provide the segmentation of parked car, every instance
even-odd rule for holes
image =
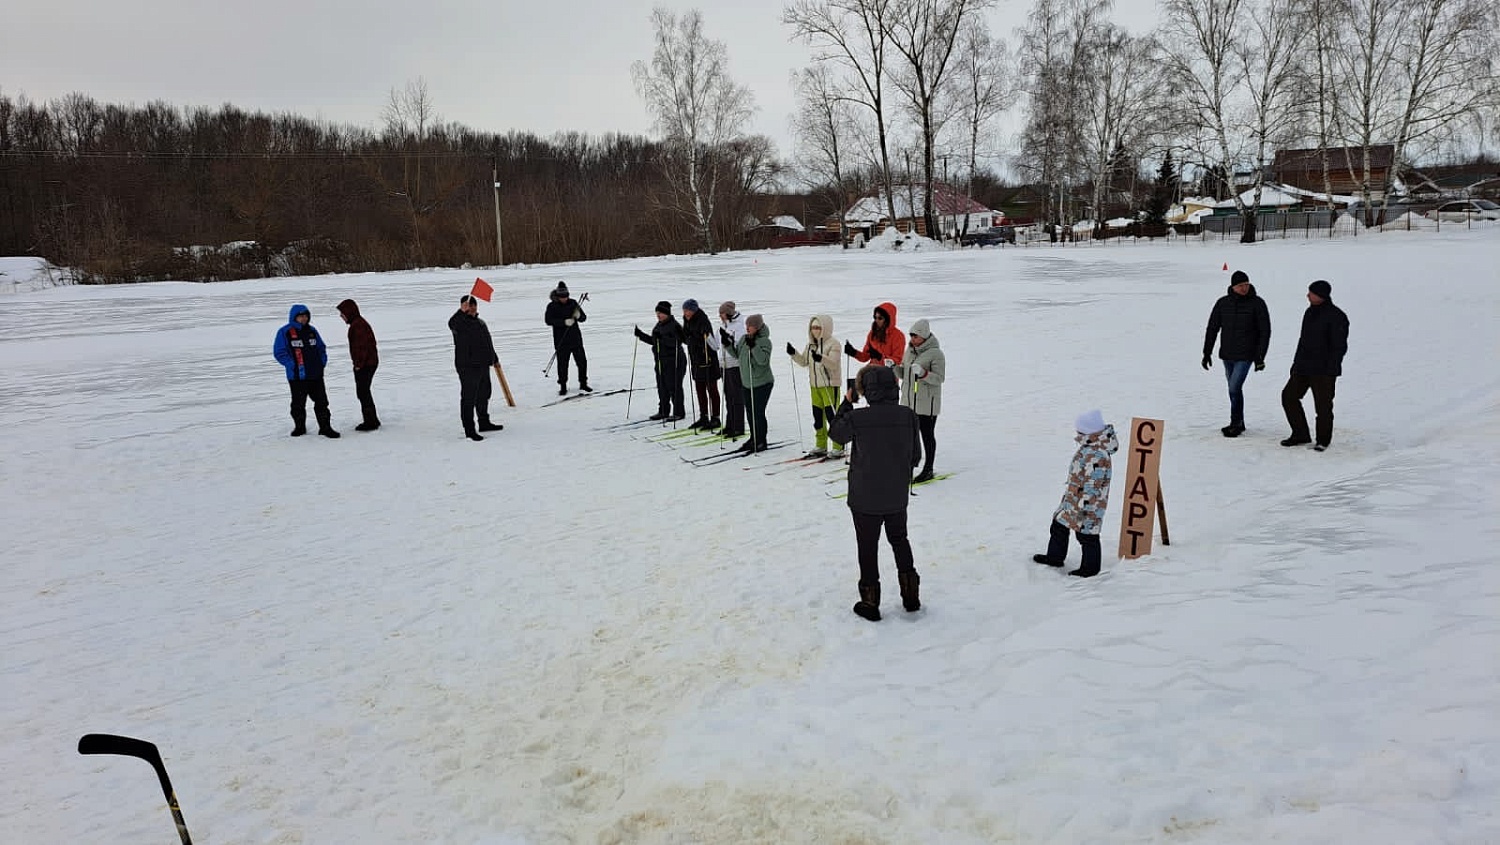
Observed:
[[[1015,243],[1015,227],[1009,226],[1001,226],[977,230],[960,235],[960,246],[985,246]]]
[[[1500,205],[1487,200],[1477,199],[1467,199],[1447,202],[1427,212],[1426,216],[1442,222],[1465,222],[1473,220],[1500,220]]]

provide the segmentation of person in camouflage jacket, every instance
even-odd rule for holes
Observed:
[[[1081,577],[1091,577],[1100,571],[1100,534],[1107,509],[1112,475],[1112,457],[1119,445],[1113,426],[1105,423],[1100,411],[1092,410],[1080,415],[1075,422],[1077,449],[1070,465],[1067,485],[1061,502],[1053,516],[1047,553],[1034,555],[1034,561],[1059,568],[1064,564],[1070,530],[1075,534],[1082,549],[1082,562],[1080,568],[1068,574]]]

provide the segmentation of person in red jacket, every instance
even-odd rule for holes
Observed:
[[[357,303],[351,299],[345,299],[337,305],[337,309],[348,326],[348,338],[353,367],[357,397],[361,406],[363,421],[355,427],[357,431],[372,431],[379,428],[380,424],[371,392],[371,384],[378,365],[378,355],[376,339],[372,327],[361,315]]]
[[[888,367],[902,363],[907,341],[905,334],[896,326],[897,310],[893,303],[885,302],[875,308],[871,327],[863,349],[855,349],[849,342],[845,342],[844,353],[859,361],[881,363]]]

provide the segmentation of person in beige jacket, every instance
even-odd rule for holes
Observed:
[[[840,400],[841,372],[840,343],[834,335],[831,316],[820,314],[810,319],[807,332],[808,341],[801,353],[788,341],[786,349],[794,364],[808,369],[813,422],[815,431],[815,448],[804,457],[818,458],[829,457],[827,428],[836,413]],[[836,459],[844,457],[842,444],[835,443],[831,456]]]
[[[922,470],[911,482],[918,483],[932,479],[936,445],[935,428],[937,417],[941,409],[942,386],[946,376],[946,360],[938,340],[932,332],[928,320],[919,318],[908,330],[908,347],[903,358],[894,368],[901,383],[901,401],[916,413],[919,421],[924,461]]]

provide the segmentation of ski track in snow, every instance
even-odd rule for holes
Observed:
[[[1344,241],[889,253],[818,250],[651,259],[489,271],[497,301],[483,306],[521,408],[491,402],[505,429],[474,445],[460,437],[447,319],[476,272],[463,270],[20,292],[0,301],[0,422],[7,439],[0,497],[3,719],[0,842],[162,842],[171,822],[151,772],[138,761],[75,754],[78,735],[113,731],[158,742],[196,842],[700,843],[1500,842],[1500,624],[1496,545],[1500,226],[1475,231]],[[850,614],[858,573],[847,507],[822,495],[830,465],[763,473],[812,443],[804,372],[773,356],[772,439],[801,440],[770,454],[697,468],[676,460],[725,447],[649,439],[666,429],[596,430],[655,410],[648,352],[629,336],[658,300],[691,297],[765,314],[776,350],[801,340],[809,314],[833,313],[837,337],[860,342],[875,302],[895,300],[903,328],[926,316],[949,356],[937,465],[956,476],[923,489],[910,514],[925,610],[903,614],[886,547],[884,621],[874,626]],[[1034,564],[1067,472],[1073,414],[1095,404],[1122,430],[1132,414],[1166,419],[1162,480],[1175,543],[1134,564],[1114,561],[1125,461],[1118,455],[1101,577],[1082,582]],[[1353,325],[1330,452],[1284,449],[1279,396],[1312,278],[1329,278]],[[1246,383],[1248,433],[1227,442],[1223,372],[1197,368],[1207,311],[1227,284],[1222,261],[1250,272],[1275,322],[1268,367]],[[286,385],[269,347],[292,302],[306,302],[331,349],[329,388],[339,441],[287,438]],[[585,336],[595,388],[637,387],[644,391],[556,405],[542,310],[558,277],[590,296]],[[381,432],[360,435],[338,300],[355,297],[379,336]]]

